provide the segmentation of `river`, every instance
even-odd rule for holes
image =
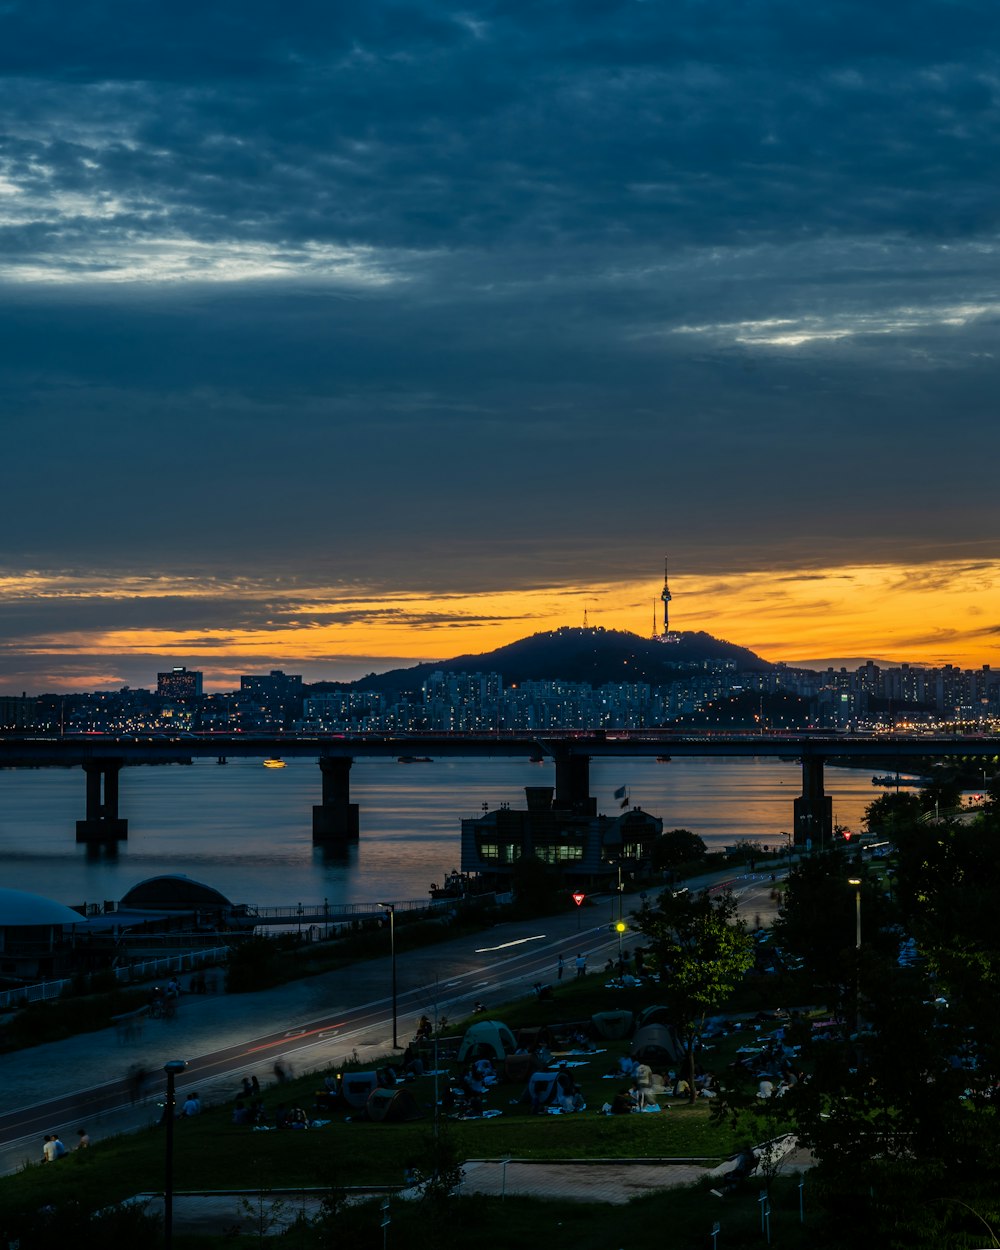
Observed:
[[[356,760],[351,773],[352,799],[360,804],[361,839],[343,855],[311,845],[311,808],[319,802],[320,774],[315,761],[290,759],[283,770],[264,769],[259,761],[233,759],[223,767],[210,760],[184,765],[130,767],[121,772],[120,813],[129,823],[129,838],[110,851],[75,844],[75,821],[84,815],[84,777],[81,769],[0,770],[0,886],[34,892],[70,905],[120,898],[134,883],[163,873],[182,873],[213,886],[235,902],[265,905],[328,902],[368,902],[425,897],[430,884],[459,866],[460,820],[503,802],[523,807],[523,786],[554,783],[552,766],[512,760],[451,760],[409,764]],[[636,759],[591,762],[591,790],[601,812],[617,812],[613,791],[625,784],[632,803],[664,819],[665,828],[688,827],[716,850],[745,837],[776,847],[791,826],[793,798],[800,792],[801,770],[797,764],[770,759],[681,759],[668,763]],[[858,830],[865,805],[878,795],[865,771],[827,767],[825,775],[837,822]]]

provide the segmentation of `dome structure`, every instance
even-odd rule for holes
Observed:
[[[60,927],[83,923],[84,919],[81,914],[62,904],[36,894],[7,888],[0,888],[0,929],[35,927]]]
[[[159,876],[144,880],[131,888],[120,900],[119,907],[127,909],[170,911],[189,911],[203,909],[230,909],[233,903],[211,886],[196,881],[182,874]]]

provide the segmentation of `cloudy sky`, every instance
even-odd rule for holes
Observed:
[[[493,647],[539,629],[583,621],[647,633],[669,553],[676,627],[707,630],[784,661],[869,657],[930,663],[1000,663],[1000,511],[997,506],[1000,280],[1000,9],[988,0],[893,5],[791,0],[498,0],[332,3],[327,0],[0,0],[0,396],[5,450],[0,501],[0,692],[149,685],[172,663],[203,668],[207,687],[232,688],[239,673],[281,667],[314,681]]]

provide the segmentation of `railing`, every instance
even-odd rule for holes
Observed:
[[[112,970],[117,981],[124,984],[156,978],[168,973],[178,973],[227,962],[230,952],[228,947],[215,947],[210,949],[136,961]],[[0,1010],[7,1010],[60,997],[65,990],[75,983],[73,979],[64,979],[0,991]]]
[[[112,970],[118,982],[123,983],[153,979],[168,973],[191,971],[197,968],[227,962],[230,954],[229,946],[215,946],[201,950],[191,950],[166,956],[131,961],[126,965]],[[285,907],[247,907],[246,917],[259,922],[276,923],[328,919],[332,922],[338,917],[372,918],[386,915],[386,909],[376,904],[320,904],[307,908],[304,904]],[[72,979],[63,979],[0,991],[0,1011],[57,998],[74,983]],[[394,904],[397,913],[445,912],[462,899],[429,900],[403,900]],[[137,944],[177,941],[170,935],[137,934],[131,939]],[[484,902],[510,903],[512,895],[483,894],[471,897]],[[198,941],[193,935],[185,935],[184,941]]]
[[[325,902],[318,904],[300,904],[288,906],[264,906],[248,905],[239,912],[252,920],[272,923],[285,921],[292,923],[302,920],[328,920],[362,918],[381,918],[388,914],[387,909],[376,903],[342,904]],[[399,901],[392,904],[397,916],[401,913],[427,912],[445,909],[462,900],[454,899],[428,900],[419,899]]]

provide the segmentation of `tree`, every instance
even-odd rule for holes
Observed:
[[[809,958],[858,997],[859,1030],[815,1041],[807,1030],[799,1060],[812,1074],[781,1099],[795,1119],[799,1139],[818,1157],[817,1191],[850,1240],[903,1247],[965,1248],[984,1244],[981,1229],[997,1222],[995,1159],[1000,1151],[1000,1126],[995,1095],[1000,1079],[1000,938],[997,934],[995,884],[1000,876],[1000,839],[984,835],[982,824],[918,820],[897,828],[893,906],[900,924],[889,927],[880,922],[888,905],[877,885],[857,863],[821,864],[794,875],[776,928],[779,936],[810,952]],[[848,871],[862,880],[863,944],[859,952],[849,951],[841,930],[852,932],[854,890],[844,886]],[[922,959],[902,969],[892,953],[893,930],[912,934]],[[832,919],[840,935],[833,950],[829,926]]]
[[[996,1215],[995,1160],[1000,1144],[1000,1126],[988,1091],[979,1096],[980,1074],[956,1065],[968,1037],[948,1005],[935,998],[935,983],[925,967],[900,970],[896,962],[865,950],[859,962],[859,989],[865,1026],[859,1034],[806,1042],[798,1061],[812,1069],[809,1080],[798,1083],[780,1099],[794,1119],[799,1140],[817,1157],[816,1191],[839,1224],[846,1241],[900,1247],[970,1247],[984,1244],[956,1234],[962,1210]]]
[[[899,932],[891,927],[896,914],[875,875],[851,862],[845,853],[840,850],[802,861],[791,869],[772,930],[775,943],[784,953],[801,960],[805,973],[828,992],[827,1007],[841,1017],[854,1001],[857,905],[856,889],[860,889],[864,947],[896,957],[899,946]],[[849,884],[853,876],[861,880],[860,888]]]
[[[696,895],[663,891],[654,905],[647,902],[637,915],[636,926],[650,940],[650,950],[657,962],[660,975],[660,993],[687,1072],[690,1102],[695,1102],[694,1070],[696,1053],[699,1048],[708,1016],[719,1009],[754,963],[753,941],[737,914],[736,901],[728,891],[712,897],[707,891]]]
[[[906,792],[897,791],[883,794],[867,805],[864,815],[865,826],[869,832],[880,834],[893,834],[919,820],[924,810],[920,800],[916,795]]]
[[[707,853],[707,848],[703,839],[689,830],[680,828],[663,832],[651,846],[651,859],[653,868],[657,870],[673,869],[690,862],[703,860]]]
[[[921,790],[918,800],[925,813],[948,813],[960,807],[961,803],[962,786],[959,778],[953,774],[945,774],[935,771],[932,775],[931,781]]]

